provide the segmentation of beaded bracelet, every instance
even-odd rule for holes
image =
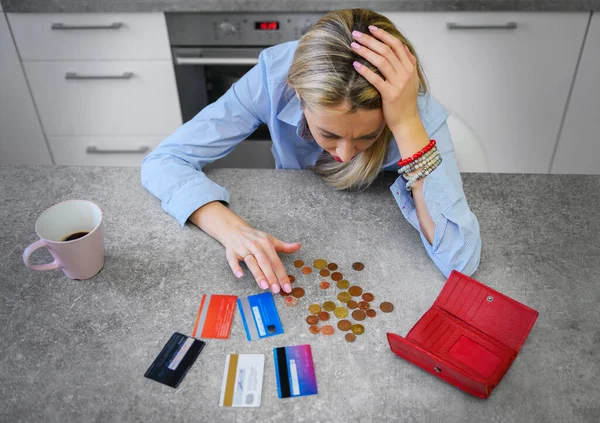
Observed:
[[[407,172],[403,174],[404,179],[409,180],[413,179],[415,175],[419,173],[420,172],[428,170],[432,170],[433,168],[440,159],[441,161],[441,156],[436,156],[434,158],[419,169],[418,168],[417,173],[412,174]]]
[[[409,173],[423,166],[423,164],[431,161],[435,157],[439,156],[440,154],[436,147],[431,150],[420,158],[409,164],[404,166],[398,170],[398,173]]]
[[[413,162],[421,157],[435,147],[436,141],[434,140],[430,140],[429,144],[423,148],[423,149],[416,153],[412,156],[401,160],[398,162],[398,166],[401,167]]]
[[[415,175],[410,178],[407,182],[406,186],[406,190],[409,191],[412,189],[412,185],[417,181],[425,177],[435,170],[441,163],[442,162],[441,155],[433,164],[431,167],[424,168]]]

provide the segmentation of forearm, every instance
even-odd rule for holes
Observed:
[[[234,229],[241,226],[248,226],[247,222],[219,201],[215,201],[206,204],[199,208],[190,216],[188,220],[214,238],[223,245],[225,237]]]

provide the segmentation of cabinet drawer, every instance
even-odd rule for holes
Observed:
[[[84,14],[59,13],[61,14],[7,14],[22,61],[45,60],[150,60],[171,58],[165,19],[163,13],[99,14],[92,13]]]
[[[140,166],[144,157],[164,139],[168,136],[158,136],[104,137],[49,137],[48,141],[56,163],[58,165],[110,166]]]
[[[173,67],[171,61],[139,62],[122,62],[25,62],[24,66],[45,132],[48,136],[77,135],[110,136],[119,135],[168,134],[182,124]]]

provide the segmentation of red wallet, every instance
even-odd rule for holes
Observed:
[[[394,353],[462,390],[480,398],[488,398],[494,388],[506,373],[526,339],[538,316],[538,312],[457,271],[453,271],[449,277],[436,301],[409,332],[406,339],[393,333],[387,333],[389,345]]]

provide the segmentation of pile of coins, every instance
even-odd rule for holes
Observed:
[[[348,332],[344,335],[347,342],[353,342],[357,339],[357,335],[362,335],[366,328],[360,322],[364,321],[367,317],[372,318],[376,317],[377,311],[371,306],[376,297],[371,293],[363,291],[362,287],[350,284],[339,271],[337,263],[329,263],[324,259],[318,259],[313,262],[313,267],[318,270],[321,277],[329,277],[334,283],[324,280],[318,286],[323,290],[329,290],[333,284],[341,291],[337,295],[337,300],[342,304],[329,300],[319,304],[311,304],[308,308],[309,314],[306,318],[310,333],[330,336],[335,333],[334,323],[329,322],[332,318],[331,314],[337,318],[337,328],[342,332]],[[304,289],[295,286],[290,294],[281,292],[287,305],[297,305],[299,299],[305,295]],[[305,264],[302,260],[296,260],[293,265],[301,271],[303,275],[312,275],[313,269]],[[389,313],[395,308],[391,302],[383,302],[378,306],[382,312]],[[355,262],[351,267],[356,271],[362,271],[365,267],[363,263]],[[289,275],[291,283],[295,281],[294,277]],[[354,322],[348,319],[349,316]]]

